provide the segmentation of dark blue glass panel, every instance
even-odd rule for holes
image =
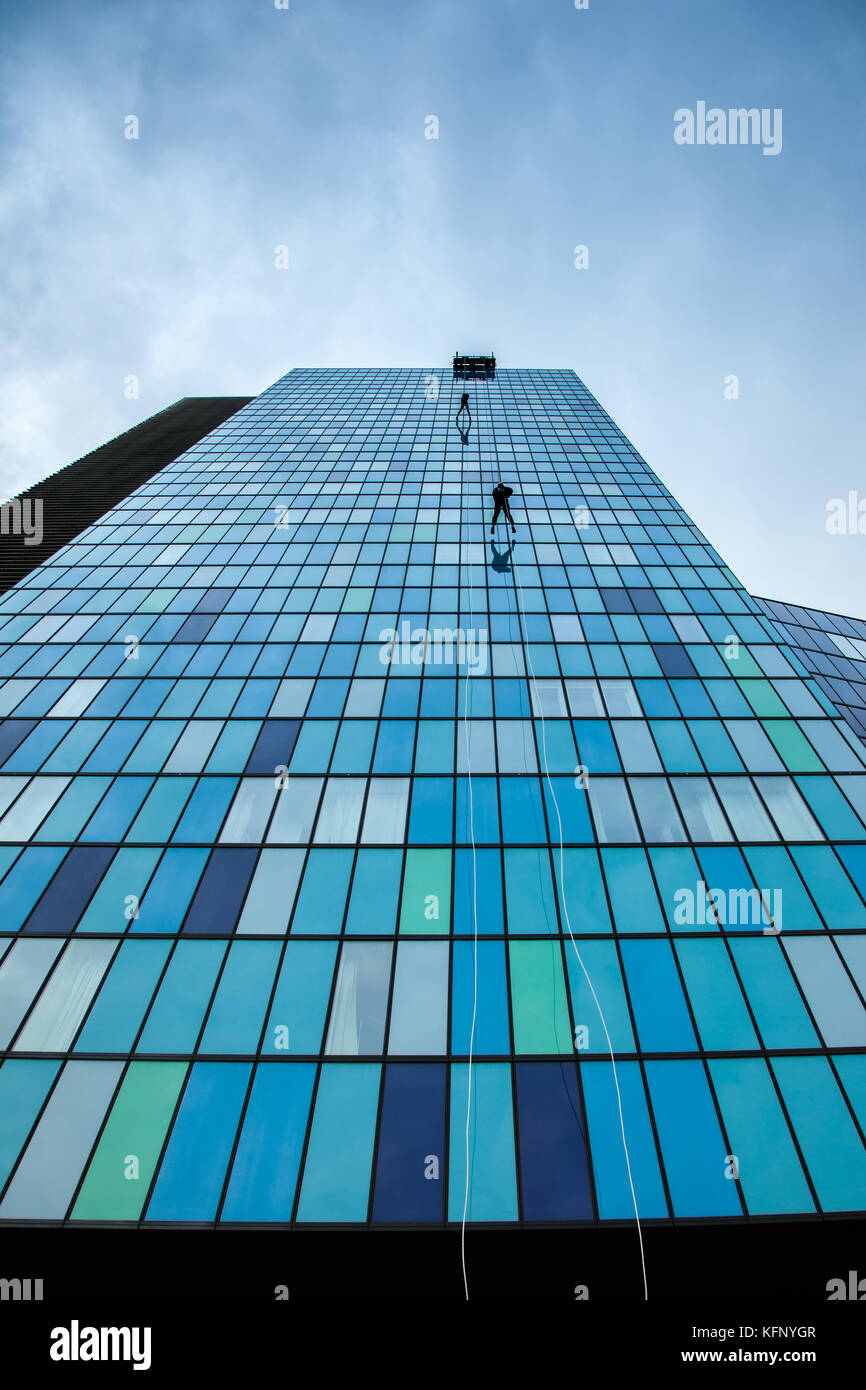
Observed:
[[[196,892],[184,928],[185,934],[230,935],[233,929],[258,855],[256,848],[226,849],[218,848],[213,853]]]
[[[300,719],[266,719],[263,724],[244,770],[247,775],[274,775],[276,767],[288,766],[300,725]]]
[[[444,1179],[445,1109],[445,1066],[438,1064],[412,1064],[394,1063],[386,1067],[372,1220],[379,1222],[433,1222],[442,1220]]]
[[[24,925],[25,932],[67,932],[73,929],[114,856],[116,850],[106,847],[76,847],[71,850],[38,904]]]
[[[4,763],[37,725],[37,721],[33,719],[8,719],[0,723],[0,766]]]
[[[679,644],[653,644],[653,650],[664,674],[667,678],[680,677],[697,677],[697,672],[684,647]]]
[[[529,1221],[588,1220],[593,1216],[584,1124],[574,1061],[519,1063],[515,1066],[524,1218]]]

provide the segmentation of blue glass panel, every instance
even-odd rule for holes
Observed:
[[[204,1016],[226,949],[222,941],[180,941],[176,947],[149,1014],[136,1050],[145,1053],[189,1053],[194,1050]]]
[[[257,1066],[220,1219],[226,1222],[285,1222],[290,1221],[315,1075],[315,1066],[312,1062]]]
[[[717,1059],[709,1062],[712,1081],[717,1094],[732,1153],[737,1157],[739,1177],[750,1215],[763,1215],[814,1211],[814,1204],[766,1063],[763,1059]]]
[[[676,951],[703,1048],[707,1051],[754,1050],[759,1046],[724,940],[701,939],[681,940],[676,941]]]
[[[646,1073],[667,1180],[675,1216],[740,1215],[742,1208],[735,1181],[725,1177],[727,1145],[720,1129],[703,1065],[700,1061],[671,1060],[646,1062]]]
[[[573,1015],[579,1051],[591,1053],[609,1053],[611,1044],[615,1052],[636,1050],[616,945],[613,941],[566,940],[565,949]]]
[[[622,956],[627,984],[630,992],[639,1042],[645,1051],[694,1051],[696,1043],[670,943],[664,939],[643,941],[630,938],[621,942]]]
[[[799,1144],[824,1211],[854,1211],[861,1208],[866,1184],[866,1153],[826,1058],[813,1057],[775,1058],[772,1064]]]
[[[228,849],[219,848],[214,850],[197,890],[184,926],[185,934],[228,935],[232,933],[258,856],[258,850],[248,848]]]
[[[200,844],[213,842],[217,837],[237,787],[237,779],[229,777],[209,777],[199,780],[171,837],[175,842]]]
[[[253,1053],[258,1051],[264,1016],[270,996],[281,948],[278,942],[236,941],[231,945],[198,1050],[203,1053]]]
[[[518,1063],[515,1069],[520,1143],[523,1215],[529,1221],[589,1220],[593,1215],[583,1117],[574,1061],[545,1063]]]
[[[403,854],[401,850],[379,849],[360,849],[358,854],[353,877],[346,926],[346,934],[395,934]]]
[[[66,853],[63,847],[32,847],[26,849],[7,874],[0,888],[0,918],[6,931],[16,931],[29,913]]]
[[[509,1065],[484,1062],[472,1064],[472,1087],[469,1093],[469,1063],[454,1063],[451,1068],[448,1220],[461,1221],[465,1211],[468,1222],[517,1220],[517,1203],[511,1078]],[[468,1119],[468,1201],[467,1196],[467,1115]]]
[[[167,942],[141,939],[124,941],[109,971],[74,1049],[80,1052],[125,1052],[131,1050],[143,1017],[168,956],[169,946]]]
[[[388,1051],[393,1054],[444,1054],[447,1050],[448,968],[449,947],[446,941],[404,941],[398,944],[391,1006]]]
[[[558,926],[549,855],[547,849],[507,849],[505,853],[505,878],[509,934],[549,934],[558,932]]]
[[[802,936],[784,935],[783,946],[827,1047],[866,1047],[866,1012],[830,938],[826,936]]]
[[[452,818],[453,778],[423,777],[413,781],[409,825],[409,844],[441,844],[451,842]]]
[[[599,1216],[603,1220],[634,1219],[636,1205],[638,1218],[666,1217],[668,1213],[639,1063],[619,1062],[616,1066],[616,1085],[611,1062],[599,1062],[580,1064]]]
[[[445,1121],[445,1064],[392,1063],[386,1066],[372,1215],[375,1222],[440,1222],[443,1214]]]
[[[454,934],[474,934],[476,909],[479,933],[495,934],[504,932],[500,854],[498,849],[475,849],[473,870],[473,853],[471,849],[456,849],[455,854],[454,885]]]
[[[314,934],[340,934],[353,860],[353,851],[344,849],[312,849],[309,854],[292,922],[293,935]]]
[[[174,933],[179,929],[207,858],[207,849],[175,849],[166,850],[140,904],[138,916],[131,923],[131,931]]]
[[[112,859],[115,851],[106,847],[74,847],[69,853],[35,909],[22,928],[28,932],[64,932],[72,930]]]
[[[365,1222],[367,1217],[381,1067],[376,1063],[325,1063],[321,1070],[302,1182],[297,1218],[299,1222]]]
[[[782,847],[749,847],[743,851],[753,875],[768,905],[776,904],[782,910],[775,912],[774,925],[786,931],[821,930],[822,924],[787,850]],[[734,886],[747,886],[748,880],[744,877],[742,884],[738,883]],[[826,852],[822,849],[818,852],[822,855]],[[738,851],[727,851],[730,855]]]
[[[262,1046],[263,1053],[315,1054],[321,1049],[325,1018],[330,997],[337,947],[337,942],[290,940],[287,945]]]
[[[23,1060],[9,1058],[0,1069],[0,1112],[3,1116],[3,1125],[0,1131],[0,1188],[4,1184],[21,1148],[24,1143],[60,1068],[60,1062],[46,1059]]]
[[[235,1062],[198,1062],[192,1067],[144,1219],[150,1221],[212,1221],[215,1216],[251,1071],[250,1064]]]
[[[790,852],[828,926],[835,930],[853,929],[866,930],[866,908],[851,884],[830,846],[793,846]],[[793,925],[789,919],[784,926],[790,931]]]
[[[665,925],[659,907],[654,884],[644,849],[620,849],[602,848],[601,857],[617,930],[621,932],[652,933],[665,930]]]
[[[492,777],[482,777],[473,775],[471,779],[471,797],[468,777],[457,777],[456,822],[455,840],[460,844],[470,844],[474,840],[476,846],[486,844],[499,844],[500,836],[497,780]]]
[[[536,778],[506,777],[500,780],[503,843],[508,844],[525,844],[544,843],[548,840],[539,782]]]

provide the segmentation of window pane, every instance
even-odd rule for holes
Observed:
[[[746,778],[728,777],[714,778],[714,784],[736,835],[739,840],[776,841],[778,837],[750,781]]]
[[[570,710],[573,717],[603,716],[605,712],[597,682],[593,680],[571,680],[566,682],[566,688]]]
[[[755,783],[766,803],[784,840],[823,840],[823,834],[796,787],[790,779],[782,777],[755,777]]]
[[[623,779],[616,778],[600,778],[591,776],[588,780],[588,792],[598,839],[601,843],[638,842],[640,837]]]
[[[708,779],[702,778],[680,778],[672,778],[672,785],[692,840],[699,842],[709,841],[714,843],[731,842],[732,836],[717,798]]]
[[[369,789],[361,838],[362,843],[394,844],[403,842],[410,783],[408,778],[370,778]]]
[[[83,939],[70,942],[15,1044],[15,1051],[63,1051],[69,1046],[94,995],[115,949],[115,942]]]
[[[366,783],[365,779],[353,778],[335,779],[330,777],[327,782],[314,838],[316,844],[341,844],[354,843],[357,835]]]
[[[329,1054],[349,1054],[356,1055],[382,1052],[391,964],[392,946],[388,943],[346,942],[343,946],[325,1051]]]
[[[290,777],[287,786],[280,790],[275,811],[267,836],[268,844],[303,844],[308,843],[323,782],[321,778]]]

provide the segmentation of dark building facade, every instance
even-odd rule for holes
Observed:
[[[178,401],[32,487],[0,507],[0,592],[7,590],[166,465],[249,403],[249,397],[187,397]],[[36,523],[35,507],[39,507],[39,543],[21,529],[20,514]]]

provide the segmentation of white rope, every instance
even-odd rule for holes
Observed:
[[[465,1300],[469,1300],[465,1253],[465,1238],[470,1178],[469,1147],[472,1083],[472,1069],[477,1010],[478,963],[478,939],[476,849],[474,833],[474,812],[468,715],[469,699],[469,682],[466,635],[464,635],[464,711],[463,720],[468,781],[470,835],[472,851],[473,960],[473,1005],[470,1035],[467,1083],[467,1103],[465,1137],[465,1180],[464,1201],[461,1228],[461,1259]],[[471,537],[467,542],[467,561],[469,581],[469,601],[470,631],[473,623]],[[479,488],[481,483],[481,458],[479,433]]]
[[[516,563],[511,563],[517,583],[518,595],[518,615],[541,723],[542,737],[542,750],[546,780],[555,809],[558,824],[560,875],[560,896],[565,920],[572,946],[590,990],[603,1027],[608,1046],[616,1092],[623,1147],[638,1235],[645,1301],[649,1301],[644,1246],[625,1130],[621,1095],[612,1043],[602,1008],[572,932],[565,893],[563,830],[559,806],[550,775],[546,745],[546,728],[542,702],[532,661],[528,637],[526,630],[522,584]],[[491,415],[491,432],[493,424]]]

